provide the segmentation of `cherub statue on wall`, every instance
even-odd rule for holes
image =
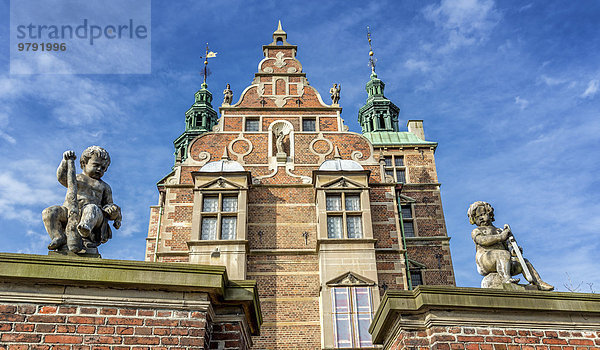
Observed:
[[[519,289],[518,285],[519,279],[512,277],[522,273],[525,278],[535,289],[547,291],[554,290],[553,286],[543,281],[537,271],[529,261],[522,256],[522,248],[518,246],[508,224],[504,225],[503,229],[499,229],[492,224],[494,220],[494,209],[490,204],[482,201],[477,201],[470,206],[467,213],[471,224],[476,224],[477,228],[473,230],[471,236],[476,245],[476,260],[477,270],[483,277],[481,288],[496,288]]]
[[[110,156],[106,150],[97,146],[90,146],[83,152],[80,162],[82,173],[75,174],[75,162],[76,157],[74,151],[66,151],[57,170],[57,180],[68,189],[63,205],[56,205],[45,209],[42,213],[43,221],[46,229],[52,240],[47,249],[66,252],[98,254],[97,246],[108,241],[113,236],[108,221],[113,220],[113,225],[117,230],[121,225],[121,209],[113,203],[111,187],[101,179],[110,164]]]

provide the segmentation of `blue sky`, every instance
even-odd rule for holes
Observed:
[[[321,2],[243,1],[152,1],[151,52],[152,74],[51,74],[9,75],[9,1],[2,0],[0,10],[0,86],[0,251],[46,254],[49,239],[43,227],[40,213],[46,206],[62,203],[65,191],[56,181],[55,172],[63,151],[74,148],[78,156],[87,145],[98,144],[108,149],[113,162],[104,178],[112,187],[116,203],[123,207],[123,226],[101,250],[104,258],[143,260],[150,205],[157,203],[156,181],[168,173],[173,163],[173,140],[184,130],[184,114],[201,84],[201,59],[206,41],[218,55],[211,60],[208,84],[218,106],[226,83],[231,83],[235,101],[250,82],[262,56],[261,45],[269,43],[280,18],[291,42],[299,46],[298,55],[310,82],[327,101],[331,83],[342,83],[342,116],[352,131],[358,131],[357,112],[367,96],[363,88],[369,77],[366,25],[371,26],[378,75],[386,84],[386,95],[400,107],[401,130],[408,119],[424,119],[426,139],[439,142],[436,159],[457,282],[458,286],[478,286],[481,278],[475,270],[473,245],[466,210],[474,200],[486,200],[495,207],[497,227],[508,222],[528,257],[547,281],[563,291],[568,283],[583,291],[600,290],[600,268],[595,256],[600,248],[599,162],[600,130],[600,30],[596,20],[600,17],[600,1],[518,1],[468,0],[444,1],[335,1]]]

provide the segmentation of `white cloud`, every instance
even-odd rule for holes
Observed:
[[[18,163],[11,163],[7,165],[8,170],[0,172],[0,218],[19,221],[27,225],[32,225],[38,223],[41,219],[41,212],[35,212],[32,208],[62,203],[62,196],[55,190],[57,181],[54,175],[56,171],[52,166],[41,164],[39,160],[25,160]]]
[[[430,70],[431,67],[430,67],[429,63],[425,61],[421,61],[413,59],[408,59],[405,63],[404,65],[407,69],[412,70],[418,70],[422,72],[426,72]]]
[[[0,131],[0,138],[4,139],[7,142],[12,144],[16,144],[16,139],[5,132],[1,130]]]
[[[520,8],[519,8],[518,12],[522,12],[527,10],[533,7],[533,3],[528,3],[530,4],[525,5]]]
[[[439,5],[430,5],[424,8],[423,13],[425,18],[435,23],[436,26],[442,28],[447,32],[448,40],[446,44],[439,50],[445,52],[453,50],[463,46],[468,46],[486,40],[493,27],[498,23],[500,17],[498,13],[495,9],[493,0],[442,0]]]
[[[12,144],[16,144],[16,139],[7,133],[5,129],[6,129],[9,123],[9,118],[7,113],[4,113],[0,112],[0,138],[5,140],[7,142]],[[5,106],[3,109],[7,109]]]
[[[568,81],[566,80],[557,78],[553,78],[546,75],[542,75],[539,79],[541,82],[549,86],[554,86],[565,83]]]
[[[529,105],[529,101],[523,98],[520,98],[520,96],[516,96],[515,99],[515,104],[517,104],[521,110],[523,110]]]
[[[598,80],[591,80],[588,84],[587,88],[581,96],[581,97],[585,98],[590,97],[590,98],[594,96],[598,91],[600,87],[600,84]]]

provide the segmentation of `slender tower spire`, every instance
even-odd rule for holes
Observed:
[[[369,26],[367,26],[367,36],[369,47],[369,65],[371,68],[372,74],[375,74],[375,68],[377,59],[373,57],[374,55],[374,53],[372,49],[371,39],[371,35]]]
[[[201,56],[204,60],[204,65],[202,74],[203,76],[203,82],[200,89],[195,94],[195,102],[185,114],[185,131],[174,141],[176,160],[176,164],[185,161],[188,156],[188,148],[191,142],[198,136],[204,133],[212,131],[212,129],[217,123],[217,113],[212,106],[212,94],[207,88],[206,78],[210,73],[208,69],[208,59],[216,57],[216,52],[210,51],[207,42],[205,56]]]
[[[367,25],[367,36],[369,47],[369,65],[371,68],[370,80],[366,83],[367,99],[366,104],[359,109],[358,120],[363,133],[376,132],[395,132],[399,131],[398,126],[398,122],[399,108],[384,96],[384,91],[385,85],[383,81],[378,78],[375,72],[376,59],[372,50],[371,35],[370,29]]]
[[[216,57],[216,52],[209,51],[209,45],[210,44],[206,43],[206,51],[205,56],[200,56],[200,58],[204,58],[204,67],[202,75],[203,75],[203,82],[202,87],[205,88],[207,87],[207,82],[206,84],[207,77],[210,73],[207,66],[208,64],[208,58],[212,58]]]

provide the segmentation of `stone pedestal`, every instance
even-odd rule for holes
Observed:
[[[276,154],[276,158],[278,163],[286,163],[287,161],[287,154],[283,152],[281,152]]]

